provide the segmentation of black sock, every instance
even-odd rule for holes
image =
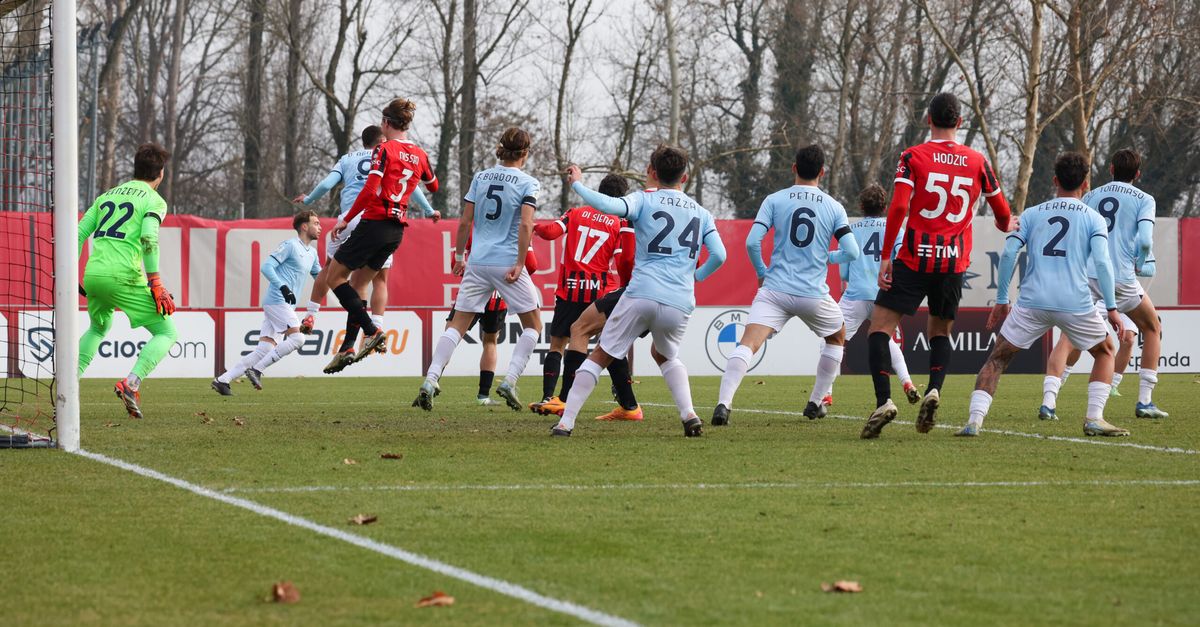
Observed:
[[[928,389],[935,389],[940,390],[944,382],[952,351],[951,342],[947,336],[935,336],[930,339],[930,360]]]
[[[341,348],[342,352],[352,347],[357,339],[358,329],[361,328],[368,336],[376,333],[377,329],[371,320],[364,301],[349,283],[345,282],[333,289],[334,293],[343,307],[347,311],[348,317],[346,335]]]
[[[618,401],[622,408],[628,410],[636,409],[638,405],[632,386],[632,381],[628,359],[623,358],[615,360],[607,367],[614,386]]]
[[[553,396],[558,383],[563,356],[562,353],[552,351],[546,354],[543,364],[543,399],[548,399]]]
[[[868,343],[868,350],[869,366],[874,386],[876,398],[876,407],[883,406],[891,396],[890,389],[890,374],[892,367],[889,343],[891,339],[887,333],[879,332],[869,334]]]
[[[479,374],[479,387],[478,396],[482,398],[490,396],[490,391],[495,375],[494,371],[489,371],[481,370]]]
[[[567,399],[574,381],[576,372],[586,359],[587,355],[580,351],[567,350],[564,356],[564,364],[561,390],[558,397],[565,403]]]

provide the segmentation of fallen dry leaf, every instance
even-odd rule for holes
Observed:
[[[203,417],[207,416],[206,412],[202,411],[201,411],[193,413],[195,414],[193,415],[199,417]]]
[[[449,606],[454,604],[455,600],[453,596],[448,595],[441,591],[435,591],[431,596],[422,598],[417,602],[416,607],[420,608],[425,607],[434,607]]]
[[[758,380],[757,382],[756,380],[756,385],[765,385],[765,380]]]
[[[855,593],[862,592],[863,588],[857,581],[839,580],[832,584],[826,583],[821,583],[821,589],[825,592],[836,592]]]
[[[276,583],[272,586],[271,597],[272,601],[278,603],[295,603],[300,601],[300,595],[298,590],[291,582],[285,581]]]
[[[245,420],[239,417],[234,417],[233,419],[233,423],[237,426],[244,426],[245,424]]]
[[[403,454],[397,453],[392,453],[383,453],[380,455],[381,459],[388,459],[399,460],[403,458]]]
[[[350,458],[346,458],[342,461],[344,465],[356,465],[359,463],[355,460]]]
[[[378,518],[373,515],[359,514],[349,519],[349,523],[357,525],[367,525],[376,522]]]
[[[203,416],[201,423],[207,425],[211,424],[214,422],[213,418],[205,416],[204,418]]]
[[[121,426],[120,423],[115,423],[110,421],[105,423],[104,426],[108,428]]]

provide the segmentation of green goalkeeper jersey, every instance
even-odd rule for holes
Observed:
[[[101,194],[85,213],[78,226],[78,254],[82,253],[83,246],[89,237],[93,237],[93,247],[85,270],[86,274],[146,280],[143,272],[158,272],[158,229],[167,211],[166,202],[146,181],[132,180]]]

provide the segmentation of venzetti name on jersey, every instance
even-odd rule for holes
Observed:
[[[966,167],[968,164],[967,155],[963,154],[957,154],[936,152],[932,154],[932,160],[936,163],[954,166]]]

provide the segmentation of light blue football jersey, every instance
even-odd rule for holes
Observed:
[[[1101,240],[1107,237],[1105,221],[1101,215],[1080,201],[1072,198],[1056,198],[1026,210],[1020,217],[1020,229],[1009,236],[1017,238],[1027,249],[1027,259],[1025,271],[1020,283],[1018,305],[1027,308],[1078,313],[1082,313],[1092,310],[1093,300],[1087,281],[1091,247],[1094,239]],[[1107,245],[1107,241],[1097,241],[1094,245]]]
[[[695,275],[701,247],[706,236],[716,231],[715,221],[710,213],[682,191],[671,189],[649,189],[635,192],[622,198],[628,208],[627,217],[635,232],[636,247],[634,268],[625,295],[650,300],[690,313],[695,307]]]
[[[886,225],[886,217],[865,217],[850,225],[850,228],[861,248],[861,256],[849,263],[847,269],[847,288],[842,296],[842,300],[859,301],[874,301],[878,292],[878,277],[879,267],[883,257],[882,249]],[[894,258],[901,245],[903,233],[900,234],[888,258]]]
[[[763,287],[775,291],[802,297],[819,298],[830,293],[827,281],[829,246],[835,232],[842,228],[848,228],[848,219],[844,207],[827,193],[814,186],[795,185],[769,195],[763,202],[754,222],[774,231],[774,244]]]
[[[364,149],[344,154],[334,166],[332,170],[340,175],[343,186],[339,197],[340,215],[344,215],[352,208],[355,201],[365,184],[366,179],[371,167],[371,162],[373,150]]]
[[[315,277],[320,271],[317,247],[304,245],[298,237],[293,237],[281,243],[262,264],[266,269],[261,271],[270,283],[263,301],[264,305],[277,304],[286,304],[279,290],[280,285],[287,285],[299,299],[307,275]]]
[[[1135,261],[1138,253],[1137,234],[1139,224],[1144,221],[1155,222],[1156,204],[1152,196],[1128,183],[1113,181],[1092,190],[1084,196],[1083,201],[1103,217],[1109,237],[1110,256],[1113,266],[1115,283],[1131,284],[1136,282]],[[1089,266],[1089,278],[1096,278],[1095,268]]]
[[[472,251],[468,259],[469,264],[510,267],[516,264],[522,206],[528,204],[536,209],[540,192],[540,186],[536,179],[520,169],[496,165],[475,175],[463,200],[474,203],[474,218],[472,236]]]

